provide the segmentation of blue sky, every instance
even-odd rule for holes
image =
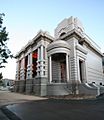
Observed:
[[[102,52],[104,52],[104,44],[103,40],[104,30],[104,1],[102,0],[0,0],[0,13],[5,13],[4,21],[3,25],[7,27],[7,31],[9,32],[9,38],[8,45],[14,55],[15,54],[29,41],[27,40],[31,40],[41,28],[43,31],[47,31],[53,36],[54,34],[54,30],[58,23],[65,18],[67,18],[71,16],[78,17],[82,22],[85,29],[86,34],[90,36],[102,49]],[[16,70],[15,60],[9,60],[7,65],[5,69],[0,69],[0,73],[2,70],[4,78],[10,78],[14,79],[15,77],[15,68]]]

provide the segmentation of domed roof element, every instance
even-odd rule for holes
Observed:
[[[48,51],[55,48],[65,48],[70,49],[70,47],[68,43],[66,41],[62,40],[55,40],[55,41],[48,45],[47,50]]]

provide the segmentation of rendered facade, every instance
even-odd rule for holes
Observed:
[[[55,34],[54,37],[50,36],[47,32],[39,31],[35,37],[30,41],[18,52],[16,56],[17,62],[16,74],[15,89],[16,92],[21,92],[32,93],[40,96],[53,95],[62,95],[77,94],[98,95],[103,93],[104,91],[104,83],[103,60],[104,54],[101,53],[100,49],[96,43],[92,40],[89,37],[85,32],[82,24],[78,18],[71,17],[67,19],[65,19],[59,23],[55,30]]]

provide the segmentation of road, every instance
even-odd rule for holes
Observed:
[[[84,100],[74,100],[56,99],[46,99],[39,97],[24,95],[19,94],[15,93],[5,92],[0,92],[0,104],[3,105],[8,105],[8,106],[5,107],[11,112],[9,115],[10,116],[15,115],[18,119],[19,120],[104,120],[104,96],[101,96],[103,97],[98,99]],[[1,120],[9,120],[4,118],[5,119],[0,119]],[[8,118],[11,120],[16,120],[14,119]],[[18,104],[13,104],[14,103],[20,103]],[[9,112],[7,111],[5,114],[6,114]],[[12,105],[9,105],[7,104],[11,104]],[[11,114],[12,113],[14,114]]]
[[[5,114],[1,111],[1,107],[12,104],[22,103],[31,101],[40,100],[46,99],[47,98],[38,97],[29,95],[25,95],[17,93],[15,93],[8,91],[1,91],[0,89],[0,120],[9,120]]]

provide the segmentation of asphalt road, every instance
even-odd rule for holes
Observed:
[[[104,120],[104,99],[103,95],[100,99],[86,100],[69,100],[51,99],[46,99],[39,97],[26,95],[14,93],[9,92],[5,91],[0,91],[0,107],[6,105],[5,109],[3,114],[1,110],[0,113],[0,120]],[[7,113],[9,117],[9,118],[6,117]]]
[[[7,115],[8,114],[3,114],[6,112],[1,109],[3,108],[5,108],[3,107],[11,104],[17,104],[27,102],[38,100],[42,100],[46,98],[39,97],[28,95],[20,94],[7,91],[1,91],[0,89],[0,120],[9,120],[9,118],[8,117],[9,115],[10,116],[13,117],[13,114],[10,114],[13,112],[9,112],[9,113],[8,116]],[[17,120],[17,118],[15,115],[15,119],[14,118],[10,119],[10,120],[14,120],[16,119]],[[7,113],[7,110],[6,111]]]
[[[102,98],[103,99],[91,100],[59,100],[51,99],[38,101],[34,101],[25,103],[10,105],[7,108],[21,118],[21,120],[104,120],[104,99]]]

